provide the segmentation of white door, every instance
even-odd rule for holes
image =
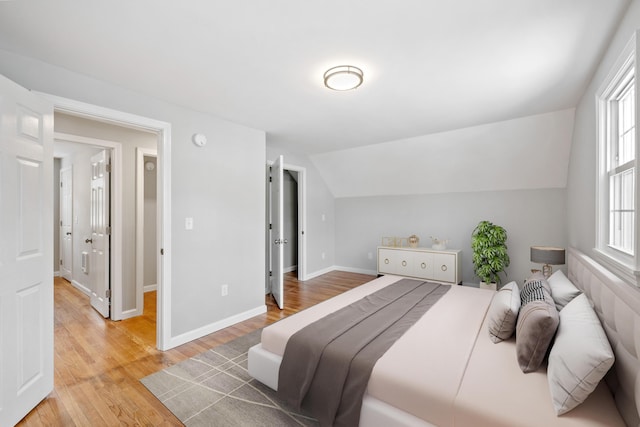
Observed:
[[[279,156],[273,164],[271,169],[272,187],[272,232],[271,236],[272,240],[271,244],[272,248],[272,266],[271,291],[280,309],[284,309],[284,294],[283,285],[284,281],[283,274],[283,245],[287,242],[284,240],[283,227],[283,156]]]
[[[60,275],[68,281],[72,281],[72,260],[73,256],[72,237],[72,217],[73,213],[72,206],[73,199],[72,198],[72,168],[71,167],[60,170],[60,253],[61,257],[60,262]]]
[[[53,390],[53,158],[53,106],[0,75],[0,343],[0,426],[13,426]]]
[[[110,185],[110,154],[106,149],[91,158],[91,176],[90,218],[91,238],[86,241],[91,244],[91,249],[89,261],[89,278],[91,293],[91,305],[105,318],[110,317]]]

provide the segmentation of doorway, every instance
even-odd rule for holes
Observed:
[[[287,242],[283,249],[283,272],[296,271],[298,281],[307,280],[306,274],[306,199],[307,195],[306,184],[306,168],[291,164],[283,163],[283,231],[288,228],[291,238],[284,237]],[[274,282],[273,252],[271,224],[278,219],[273,218],[274,206],[273,196],[276,192],[271,183],[271,171],[272,161],[268,161],[266,169],[267,173],[266,180],[266,253],[265,294],[272,293],[272,282]],[[283,298],[286,302],[286,293]],[[279,282],[282,283],[282,277]]]
[[[103,317],[118,320],[111,310],[112,284],[116,284],[118,280],[111,280],[122,262],[118,257],[119,252],[118,239],[113,239],[114,253],[110,250],[112,229],[119,230],[122,226],[118,219],[122,217],[122,188],[111,183],[121,182],[121,145],[116,142],[60,133],[54,133],[54,157],[60,161],[59,192],[60,226],[54,229],[54,241],[60,241],[59,261],[54,263],[60,264],[60,275],[88,297],[88,301]]]
[[[180,344],[172,341],[170,324],[171,302],[169,295],[171,295],[171,193],[171,160],[170,156],[171,138],[171,125],[165,122],[77,101],[42,93],[37,93],[42,97],[49,100],[53,103],[55,111],[74,115],[99,122],[109,123],[128,128],[136,129],[155,133],[157,145],[157,186],[158,190],[157,199],[158,210],[157,227],[158,252],[157,283],[157,302],[156,347],[161,350],[167,350]],[[122,315],[123,309],[121,301],[115,298],[113,311]],[[123,230],[112,229],[113,235],[122,239]]]

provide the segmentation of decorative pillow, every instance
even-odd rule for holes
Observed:
[[[560,323],[556,337],[550,353],[547,373],[550,391],[555,410],[558,415],[564,414],[577,406],[587,398],[614,363],[614,354],[606,335],[596,314],[590,304],[586,296],[583,294],[576,297],[564,307],[560,314]]]
[[[521,307],[518,317],[516,329],[516,352],[519,365],[524,373],[536,371],[541,366],[559,323],[559,315],[549,291],[548,284],[542,274],[532,276],[525,284],[521,291]]]
[[[515,330],[519,310],[521,305],[520,292],[517,283],[512,281],[503,287],[497,292],[492,301],[488,313],[488,329],[490,338],[495,344],[511,337]]]
[[[582,293],[564,274],[561,270],[556,270],[547,280],[551,289],[551,295],[555,303],[557,310],[559,311],[569,303],[573,299]]]

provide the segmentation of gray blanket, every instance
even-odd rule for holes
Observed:
[[[450,289],[450,285],[444,285],[408,279],[402,279],[305,327],[290,337],[287,343],[279,372],[278,395],[297,409],[304,409],[316,417],[322,426],[358,426],[362,401],[373,366],[392,344]]]

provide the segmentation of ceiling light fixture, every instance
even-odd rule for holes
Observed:
[[[344,65],[331,68],[324,73],[324,83],[327,88],[338,91],[345,91],[354,89],[360,86],[363,81],[363,73],[361,69],[350,65]]]

